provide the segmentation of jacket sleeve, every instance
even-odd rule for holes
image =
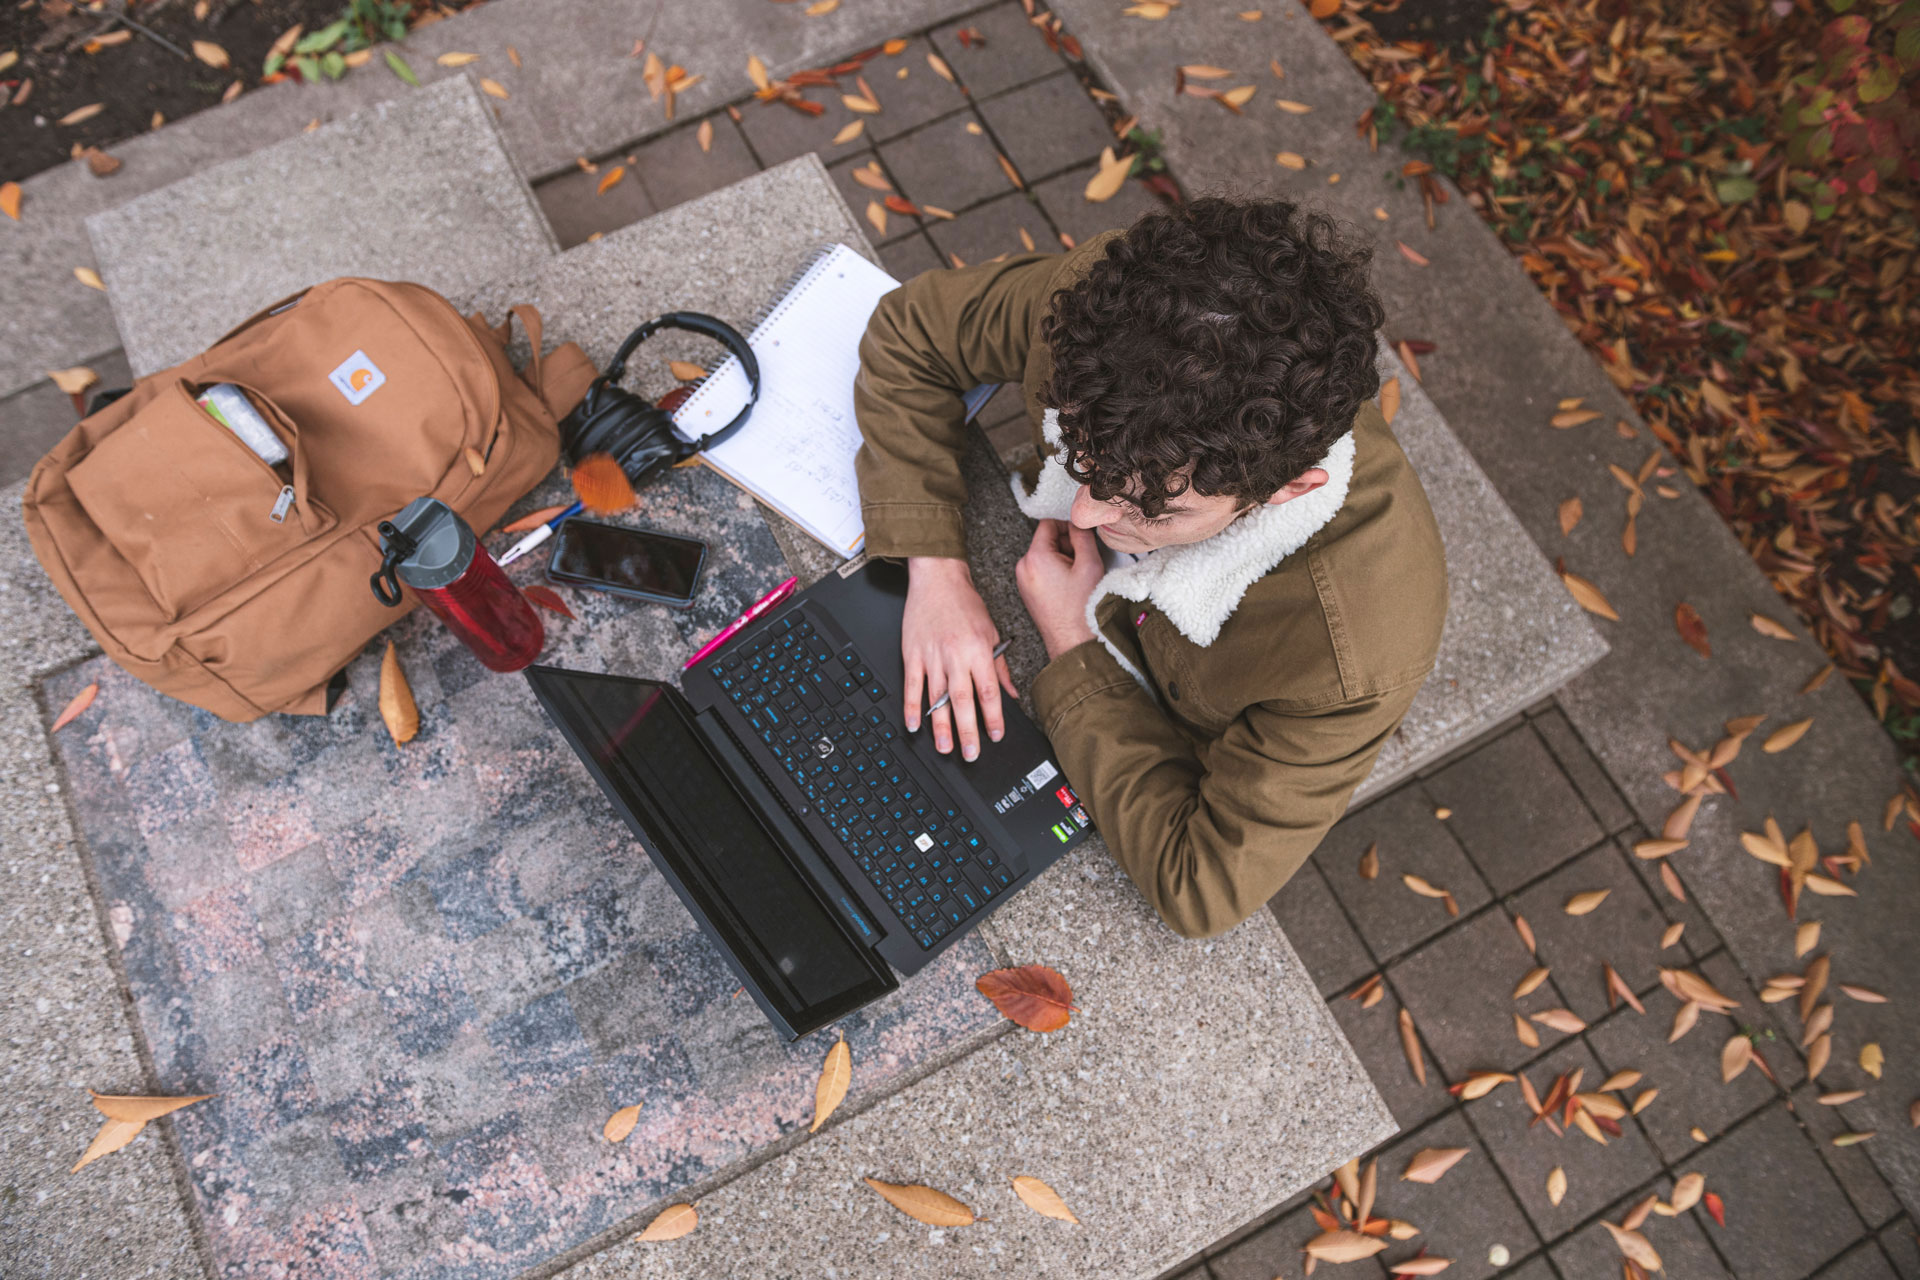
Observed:
[[[1155,910],[1178,934],[1196,938],[1220,934],[1259,910],[1302,864],[1337,820],[1419,688],[1418,681],[1366,699],[1311,714],[1255,703],[1209,749],[1204,761],[1153,699],[1093,640],[1051,661],[1030,687],[1039,717],[1069,778],[1115,856]]]
[[[855,383],[855,407],[863,444],[855,460],[869,553],[881,556],[966,556],[961,509],[967,497],[960,464],[965,444],[963,394],[980,383],[1022,383],[1031,346],[1067,255],[1030,254],[972,267],[926,272],[881,298],[860,345],[861,366]]]

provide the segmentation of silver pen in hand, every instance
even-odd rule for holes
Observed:
[[[934,712],[946,707],[951,700],[951,692],[943,694],[927,708],[926,714],[930,716]],[[997,660],[1003,656],[1010,646],[1011,640],[1003,640],[994,648],[992,656],[993,660]]]

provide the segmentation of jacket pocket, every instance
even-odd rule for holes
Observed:
[[[336,518],[307,492],[307,475],[298,435],[288,420],[254,392],[250,397],[288,448],[289,462],[276,470],[197,404],[187,383],[181,380],[162,392],[71,469],[68,478],[76,499],[105,538],[127,562],[164,612],[175,621],[334,526]]]

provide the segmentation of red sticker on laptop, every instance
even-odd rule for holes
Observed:
[[[1068,786],[1063,785],[1054,793],[1063,807],[1071,807],[1075,801],[1074,795]]]

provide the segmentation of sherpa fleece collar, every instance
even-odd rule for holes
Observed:
[[[1102,632],[1095,618],[1097,606],[1108,594],[1155,605],[1188,640],[1203,647],[1211,644],[1253,583],[1307,543],[1343,507],[1352,479],[1356,449],[1352,431],[1339,438],[1316,465],[1328,473],[1327,484],[1278,506],[1262,506],[1201,542],[1164,548],[1105,573],[1086,605],[1087,622],[1104,646],[1136,678],[1146,682]],[[1066,520],[1079,485],[1064,468],[1057,411],[1047,409],[1042,431],[1053,452],[1044,461],[1033,492],[1026,492],[1020,476],[1011,478],[1015,500],[1028,517]]]

